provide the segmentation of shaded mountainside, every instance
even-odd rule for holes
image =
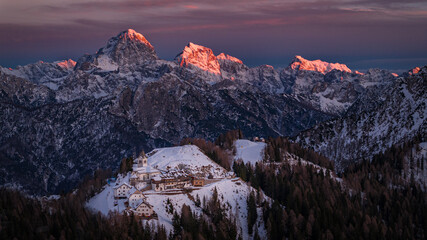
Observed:
[[[301,131],[329,118],[327,114],[306,107],[292,99],[278,95],[266,95],[261,92],[248,89],[239,89],[219,88],[215,86],[207,85],[200,87],[193,85],[181,80],[172,74],[167,74],[157,81],[142,85],[134,92],[125,90],[120,96],[121,100],[112,108],[112,112],[125,116],[133,121],[139,130],[149,133],[153,137],[166,139],[176,142],[180,141],[183,137],[197,137],[211,139],[216,138],[219,133],[238,128],[242,130],[247,136],[263,136],[294,135]]]
[[[99,102],[94,99],[87,101],[75,101],[65,104],[53,104],[31,109],[9,104],[0,104],[0,110],[3,115],[0,130],[3,133],[0,140],[0,182],[20,186],[27,190],[36,193],[57,193],[75,186],[86,174],[92,174],[97,168],[108,168],[117,169],[121,158],[132,155],[139,152],[143,149],[148,150],[154,147],[168,145],[167,141],[149,138],[144,132],[139,132],[130,122],[123,118],[108,113],[109,101]]]
[[[348,111],[344,118],[328,121],[302,133],[297,137],[297,141],[334,160],[338,170],[341,170],[352,161],[366,159],[370,159],[373,155],[383,152],[396,144],[401,144],[412,139],[417,136],[427,136],[427,67],[424,67],[415,74],[407,74],[399,79],[392,85],[380,92],[388,95],[378,95],[366,102],[357,102],[353,108],[354,112]]]
[[[353,72],[342,64],[330,64],[318,60],[310,61],[298,56],[284,71],[279,71],[268,65],[250,68],[238,59],[223,53],[215,56],[211,49],[191,43],[172,61],[160,60],[153,47],[144,36],[130,29],[110,39],[106,45],[93,54],[84,55],[75,62],[71,60],[51,63],[38,62],[14,69],[0,68],[0,112],[2,116],[0,143],[0,170],[2,174],[0,184],[14,184],[35,191],[40,188],[40,193],[55,192],[71,187],[85,174],[97,168],[117,168],[121,159],[141,149],[149,149],[179,142],[183,137],[198,137],[212,140],[222,133],[232,129],[241,129],[246,136],[293,136],[322,122],[344,113],[359,97],[377,91],[371,90],[391,85],[395,79],[390,72],[372,69],[365,74]],[[40,180],[35,183],[30,181],[30,176]],[[19,170],[24,166],[25,171]]]

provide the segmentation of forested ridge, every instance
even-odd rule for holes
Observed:
[[[427,209],[426,204],[426,194],[415,181],[408,181],[401,177],[402,166],[404,161],[402,152],[412,145],[406,143],[401,147],[395,146],[387,152],[378,155],[371,161],[366,160],[351,166],[341,175],[341,179],[329,176],[310,165],[303,166],[302,164],[291,166],[284,158],[280,158],[281,153],[289,150],[292,145],[286,138],[268,139],[264,162],[258,163],[254,166],[240,162],[235,163],[233,168],[236,173],[253,186],[261,189],[276,202],[271,207],[264,206],[264,219],[270,239],[425,239]],[[324,158],[301,148],[297,148],[299,152],[298,156],[312,156],[319,165],[332,166],[326,163]]]
[[[180,144],[195,144],[216,162],[227,168],[231,169],[241,178],[255,188],[261,190],[272,199],[272,204],[262,204],[256,192],[251,193],[247,199],[248,211],[247,221],[249,233],[254,240],[259,238],[254,226],[257,215],[256,207],[261,207],[264,221],[269,239],[425,239],[427,226],[426,194],[414,179],[405,175],[406,165],[411,164],[421,167],[424,163],[408,160],[408,151],[424,140],[420,137],[375,156],[372,161],[365,160],[350,166],[337,176],[328,173],[333,171],[333,164],[326,158],[310,150],[305,149],[285,138],[269,138],[264,153],[264,160],[254,166],[237,161],[232,165],[231,155],[235,150],[233,144],[235,140],[244,137],[239,130],[222,134],[214,143],[200,139],[184,139]],[[108,178],[114,175],[110,170],[97,170],[93,176],[85,178],[76,190],[62,194],[58,200],[52,199],[29,197],[16,190],[0,189],[0,239],[202,239],[235,239],[240,238],[233,215],[225,213],[216,193],[211,199],[195,199],[196,205],[202,208],[203,214],[198,216],[188,205],[183,205],[181,209],[169,209],[173,215],[173,232],[168,232],[162,227],[141,223],[136,217],[113,214],[106,216],[89,211],[85,206],[86,201],[100,191]],[[284,153],[291,153],[299,158],[328,169],[327,174],[314,165],[298,163],[291,166],[287,161]],[[123,158],[119,172],[127,171],[132,163],[132,158]]]

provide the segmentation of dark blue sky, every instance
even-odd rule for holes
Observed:
[[[141,33],[152,43],[161,58],[172,60],[189,41],[212,48],[216,54],[224,52],[241,59],[245,64],[252,66],[267,64],[277,67],[287,66],[294,55],[301,55],[306,58],[345,63],[352,69],[359,70],[376,67],[402,71],[416,66],[427,65],[427,1],[364,0],[322,1],[263,1],[241,0],[194,1],[166,0],[147,1],[127,0],[84,0],[0,0],[0,66],[13,67],[41,60],[51,61],[71,58],[75,60],[85,53],[93,53],[105,44],[109,38],[126,29],[132,28]]]

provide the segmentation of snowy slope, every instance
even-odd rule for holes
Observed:
[[[146,201],[153,206],[154,210],[158,216],[158,220],[149,220],[150,223],[161,224],[165,226],[167,232],[173,231],[172,220],[173,214],[167,212],[167,200],[169,199],[173,206],[174,210],[180,214],[182,206],[185,204],[191,207],[192,211],[195,211],[198,215],[203,214],[202,208],[196,206],[195,201],[197,195],[202,202],[204,197],[207,201],[211,198],[215,187],[218,193],[219,198],[228,216],[231,214],[235,217],[239,232],[244,239],[249,239],[247,224],[247,198],[250,192],[256,190],[249,186],[244,182],[237,178],[235,179],[223,179],[212,183],[200,188],[195,188],[189,193],[183,193],[179,191],[164,193],[159,193],[152,191],[143,192],[147,198]],[[107,216],[109,212],[121,212],[125,209],[124,200],[118,200],[117,206],[114,206],[114,194],[113,187],[117,184],[107,185],[102,191],[87,202],[86,206],[94,211],[98,211]],[[261,207],[258,208],[258,218],[255,226],[258,226],[258,233],[263,240],[267,238],[265,226],[262,220],[262,214]],[[261,192],[262,198],[269,203],[272,201]],[[116,181],[120,182],[127,179],[128,176],[120,180]]]
[[[427,67],[423,67],[417,74],[411,75],[397,79],[392,85],[389,85],[382,91],[385,95],[380,98],[371,99],[371,102],[359,102],[359,111],[348,112],[346,117],[325,122],[299,135],[295,140],[305,146],[309,147],[335,161],[336,169],[341,170],[349,163],[364,159],[370,159],[373,155],[383,152],[388,149],[393,145],[402,143],[411,139],[415,136],[426,136],[427,130],[427,85],[425,84],[427,79]],[[364,106],[370,104],[373,106],[367,111],[363,111]]]
[[[118,204],[115,207],[114,202],[114,187],[123,183],[128,183],[129,181],[130,174],[123,175],[118,175],[117,181],[105,186],[103,190],[98,194],[91,198],[85,205],[90,209],[101,212],[102,214],[106,215],[110,212],[122,212],[126,208],[123,200],[117,201]]]
[[[165,225],[167,231],[173,230],[172,223],[172,219],[173,215],[166,212],[166,204],[168,197],[179,214],[183,204],[189,205],[193,211],[199,214],[202,214],[202,209],[196,206],[194,200],[198,196],[201,200],[205,197],[207,200],[211,198],[215,187],[216,188],[223,205],[226,206],[226,212],[230,213],[236,216],[236,221],[239,229],[238,230],[244,239],[249,239],[247,227],[247,198],[250,192],[255,190],[239,179],[225,179],[206,186],[197,190],[195,190],[188,194],[163,195],[153,194],[147,194],[147,202],[154,206],[154,209],[159,217],[159,223]],[[266,239],[266,232],[265,227],[262,221],[261,208],[258,208],[258,217],[256,225],[260,224],[258,231],[262,239]],[[264,196],[269,203],[270,201],[268,197]]]
[[[256,162],[259,162],[263,160],[264,150],[266,143],[260,142],[253,142],[248,140],[240,139],[235,141],[236,152],[235,159],[236,160],[238,159],[242,159],[245,164],[249,162],[250,163],[254,166]]]
[[[212,173],[216,179],[206,179],[206,185],[203,187],[192,187],[184,191],[178,189],[174,189],[162,192],[157,192],[153,190],[144,191],[143,193],[146,197],[145,201],[152,205],[158,216],[158,220],[148,220],[151,222],[164,225],[168,233],[173,230],[172,223],[173,213],[167,211],[167,201],[169,199],[173,206],[174,210],[180,213],[183,204],[190,206],[192,210],[199,214],[204,214],[202,210],[203,204],[203,199],[209,200],[212,196],[214,189],[217,189],[219,199],[228,216],[236,219],[238,230],[244,240],[249,238],[247,226],[247,199],[250,192],[257,191],[238,178],[231,179],[225,178],[227,171],[203,154],[199,148],[193,145],[186,145],[177,147],[161,148],[156,149],[147,154],[148,158],[148,164],[162,171],[189,168],[194,172],[205,171]],[[88,208],[106,215],[110,212],[117,212],[122,213],[125,209],[125,199],[116,200],[116,207],[114,204],[115,200],[113,187],[129,181],[130,173],[124,175],[119,175],[115,183],[105,186],[103,190],[88,201],[86,205]],[[257,223],[255,225],[258,229],[258,233],[262,239],[266,239],[267,235],[264,224],[262,220],[262,210],[259,206]],[[270,204],[271,200],[260,191],[262,199]],[[202,203],[201,207],[196,207],[196,199],[200,199]]]
[[[166,148],[162,148],[156,149],[147,154],[148,158],[148,163],[152,166],[156,168],[161,170],[176,169],[189,168],[193,172],[203,172],[208,174],[212,174],[214,178],[225,177],[227,172],[226,170],[206,156],[197,146],[193,145],[187,145],[183,146],[174,147]]]
[[[235,140],[236,154],[234,160],[236,161],[240,159],[245,163],[250,163],[253,167],[258,162],[262,162],[264,155],[264,150],[266,146],[266,143],[260,142],[254,142],[247,140],[243,139]],[[264,163],[267,164],[273,164],[277,165],[284,164],[289,164],[291,167],[300,164],[303,166],[310,166],[314,168],[317,173],[323,173],[324,176],[328,176],[337,181],[341,182],[343,180],[340,178],[338,178],[334,172],[326,168],[320,166],[311,162],[306,160],[299,157],[294,154],[285,151],[283,162],[277,163]]]

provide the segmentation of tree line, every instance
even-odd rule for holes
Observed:
[[[283,149],[288,149],[293,145],[281,139],[270,141],[266,152],[264,162],[258,163],[254,166],[241,162],[236,162],[233,167],[235,173],[254,187],[262,190],[275,201],[272,206],[263,205],[263,213],[264,219],[270,239],[425,239],[425,232],[427,221],[426,195],[415,181],[408,182],[403,178],[401,173],[405,148],[409,148],[410,144],[404,144],[402,148],[394,147],[384,153],[374,157],[372,161],[365,160],[355,164],[346,169],[342,175],[342,179],[337,179],[318,171],[310,165],[305,166],[298,164],[291,167],[283,158],[279,160],[275,155],[280,154]],[[313,155],[294,145],[296,151],[301,151],[299,155],[308,157]],[[332,166],[332,163],[327,163],[323,160],[316,160],[325,166]],[[284,164],[271,164],[271,162],[280,163]]]

